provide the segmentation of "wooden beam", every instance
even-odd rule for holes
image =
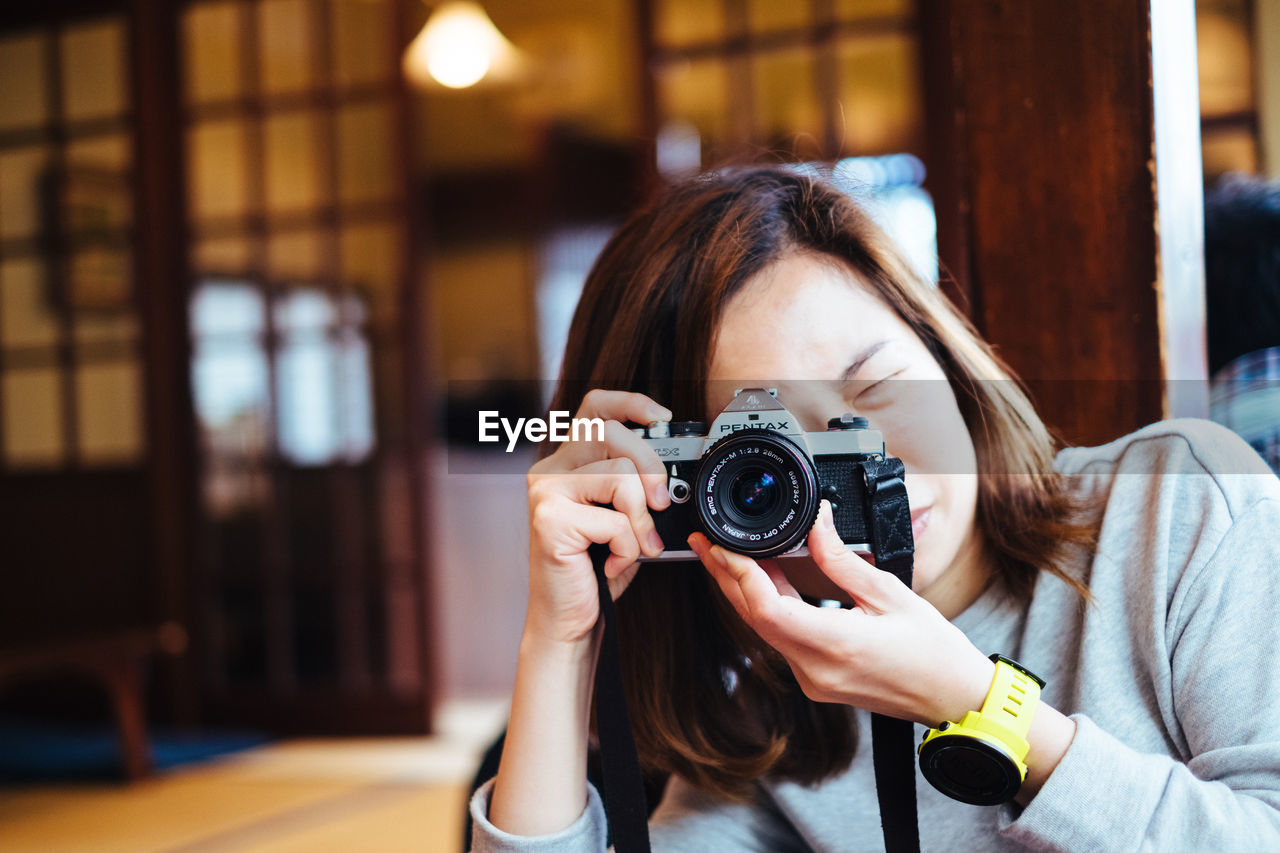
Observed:
[[[974,321],[1030,386],[1045,419],[1071,443],[1103,442],[1164,416],[1169,410],[1167,379],[1203,379],[1203,288],[1196,276],[1202,238],[1196,230],[1200,216],[1198,153],[1192,166],[1188,146],[1198,148],[1198,128],[1186,120],[1188,109],[1198,117],[1194,77],[1194,17],[1191,0],[1063,3],[1008,3],[985,0],[919,0],[926,48],[936,56],[924,72],[931,113],[931,168],[941,174],[937,191],[941,262],[958,276],[957,292],[968,296]]]

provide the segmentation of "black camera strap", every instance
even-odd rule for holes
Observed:
[[[595,686],[596,704],[596,724],[602,763],[603,796],[615,853],[649,853],[648,808],[637,752],[631,730],[619,665],[619,655],[614,604],[604,572],[604,563],[610,552],[608,544],[592,544],[588,550],[596,574],[602,631]]]
[[[916,764],[914,728],[910,721],[872,713],[871,720],[874,771],[883,833],[887,853],[920,853],[919,834],[915,786]],[[905,469],[900,459],[890,457],[883,460],[869,460],[861,463],[870,511],[870,528],[872,552],[878,568],[891,573],[910,589],[912,584],[914,547],[909,505],[904,481]]]
[[[595,544],[589,548],[598,583],[602,639],[596,679],[596,721],[602,758],[603,796],[615,853],[647,853],[651,850],[647,825],[648,807],[621,680],[614,605],[603,569],[609,550],[607,545]],[[920,850],[916,802],[914,729],[911,722],[872,713],[873,763],[886,853],[916,853]],[[877,567],[894,575],[911,588],[914,546],[902,464],[899,459],[861,461],[870,513],[871,548]]]

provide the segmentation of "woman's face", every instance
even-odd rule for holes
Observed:
[[[977,495],[976,459],[973,444],[944,371],[906,323],[838,260],[811,253],[793,253],[762,270],[726,305],[712,357],[708,393],[708,423],[732,398],[735,387],[777,387],[779,399],[809,431],[825,430],[828,419],[848,412],[869,418],[872,427],[883,432],[887,452],[903,460],[916,544],[914,589],[950,618],[970,604],[985,584],[974,521]],[[790,558],[780,563],[801,593],[832,598],[819,575],[811,571],[793,572]]]

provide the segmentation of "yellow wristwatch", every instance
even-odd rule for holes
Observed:
[[[990,657],[996,664],[995,675],[980,711],[966,713],[959,722],[944,722],[926,733],[918,749],[923,774],[930,783],[952,798],[975,805],[995,805],[1012,801],[1026,777],[1025,759],[1029,748],[1027,737],[1045,682],[1017,662],[994,653]]]

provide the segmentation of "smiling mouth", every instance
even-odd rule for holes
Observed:
[[[924,507],[924,508],[912,510],[911,514],[911,518],[913,538],[918,541],[921,535],[927,527],[929,523],[932,511],[932,507]]]

